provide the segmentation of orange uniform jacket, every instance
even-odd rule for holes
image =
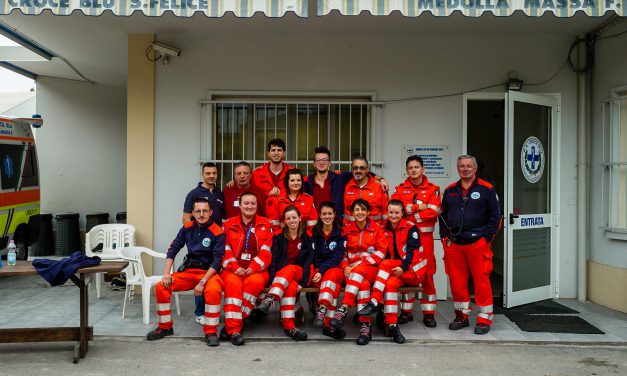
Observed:
[[[396,249],[403,263],[401,266],[404,270],[411,269],[417,274],[420,269],[426,267],[427,261],[423,253],[420,244],[420,239],[417,226],[413,223],[403,218],[394,232],[387,226],[387,222],[384,228],[388,244],[388,256],[391,260],[395,258],[394,245],[394,240],[396,240]],[[408,253],[412,254],[411,260],[406,260]]]
[[[345,213],[344,217],[345,223],[355,222],[351,210],[352,203],[359,198],[365,199],[371,206],[369,218],[380,224],[386,219],[385,213],[387,212],[388,197],[379,183],[373,178],[369,178],[369,179],[365,186],[360,188],[354,179],[351,179],[346,186],[344,196],[344,201]]]
[[[418,187],[414,187],[410,182],[409,178],[395,188],[395,191],[391,198],[399,200],[403,202],[406,214],[409,213],[406,217],[416,224],[419,228],[421,232],[433,232],[438,216],[441,212],[441,200],[439,187],[428,181],[427,177],[423,175],[422,183]],[[427,204],[427,210],[419,211],[419,204]]]
[[[339,267],[343,269],[349,266],[353,267],[358,265],[371,266],[378,266],[381,261],[385,259],[388,246],[387,240],[383,228],[373,221],[369,220],[366,226],[362,231],[358,229],[357,225],[353,222],[344,227],[344,236],[346,236],[345,255]]]
[[[255,188],[255,193],[259,192],[262,196],[258,198],[258,212],[263,215],[265,214],[265,207],[269,192],[275,187],[272,177],[273,173],[269,170],[270,162],[266,162],[265,164],[257,168],[253,172],[252,183]],[[286,174],[286,172],[292,168],[289,164],[283,163],[283,168],[279,176],[279,180],[281,183],[278,187],[283,191],[284,189],[282,182]]]
[[[226,238],[225,255],[222,267],[230,272],[234,272],[240,267],[239,262],[241,250],[246,239],[246,232],[242,225],[241,216],[230,218],[223,223]],[[266,271],[271,262],[272,257],[271,250],[273,233],[270,222],[264,217],[257,215],[254,220],[254,235],[256,236],[257,250],[257,255],[251,260],[250,267],[253,271],[257,272]]]
[[[318,214],[314,204],[313,197],[305,193],[300,193],[294,201],[293,201],[288,197],[286,192],[281,192],[280,196],[270,196],[267,201],[266,206],[266,216],[270,221],[273,227],[274,234],[279,234],[282,229],[281,223],[283,223],[283,213],[286,207],[293,205],[299,210],[302,222],[306,227],[308,235],[311,236],[313,228],[316,224],[318,219]]]

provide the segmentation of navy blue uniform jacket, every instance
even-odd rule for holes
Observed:
[[[179,231],[176,237],[172,242],[167,252],[167,258],[174,259],[182,247],[186,245],[188,250],[187,258],[192,265],[197,262],[201,263],[205,267],[202,269],[207,269],[211,267],[219,273],[225,250],[226,237],[221,227],[211,221],[207,224],[203,226],[198,226],[197,222],[194,220],[185,224]]]
[[[224,214],[224,195],[222,191],[216,187],[214,187],[213,192],[203,187],[201,182],[199,182],[197,187],[190,191],[186,197],[183,210],[184,213],[192,213],[194,201],[199,198],[206,198],[210,203],[211,211],[212,209],[211,219],[215,224],[221,225]]]
[[[321,235],[314,235],[312,238],[312,247],[314,250],[314,267],[319,269],[318,272],[323,275],[331,268],[335,267],[339,267],[345,252],[345,247],[344,245],[347,237],[343,236],[340,229],[334,228],[328,239]]]
[[[277,272],[289,264],[288,255],[288,239],[282,234],[278,234],[273,237],[272,248],[272,261],[268,270],[269,272],[269,281],[272,282]],[[298,283],[301,287],[306,287],[310,279],[311,270],[311,264],[313,260],[313,250],[311,246],[311,238],[304,233],[300,236],[301,244],[301,249],[294,264],[302,267],[303,271],[303,275],[301,279]]]
[[[442,239],[447,238],[458,244],[471,244],[483,237],[488,243],[492,242],[501,227],[501,214],[497,195],[491,184],[481,179],[476,178],[464,199],[462,195],[461,181],[449,185],[442,196],[442,211],[440,221],[440,235]]]

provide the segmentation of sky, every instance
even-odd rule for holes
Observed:
[[[15,73],[4,68],[0,67],[0,92],[12,92],[29,91],[33,87],[35,87],[35,82],[31,79]],[[0,36],[0,46],[17,46],[17,44],[1,35]]]

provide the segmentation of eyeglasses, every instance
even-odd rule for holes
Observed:
[[[208,213],[211,211],[207,209],[202,209],[200,210],[194,210],[193,213],[196,214]]]
[[[327,158],[322,158],[324,159],[315,159],[314,161],[317,163],[325,163],[331,161]]]
[[[355,171],[363,171],[367,170],[368,167],[366,166],[352,166],[352,170]]]

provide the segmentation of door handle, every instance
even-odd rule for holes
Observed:
[[[512,213],[510,213],[509,216],[509,221],[510,225],[513,225],[515,223],[515,219],[518,218],[519,218],[519,216]]]

